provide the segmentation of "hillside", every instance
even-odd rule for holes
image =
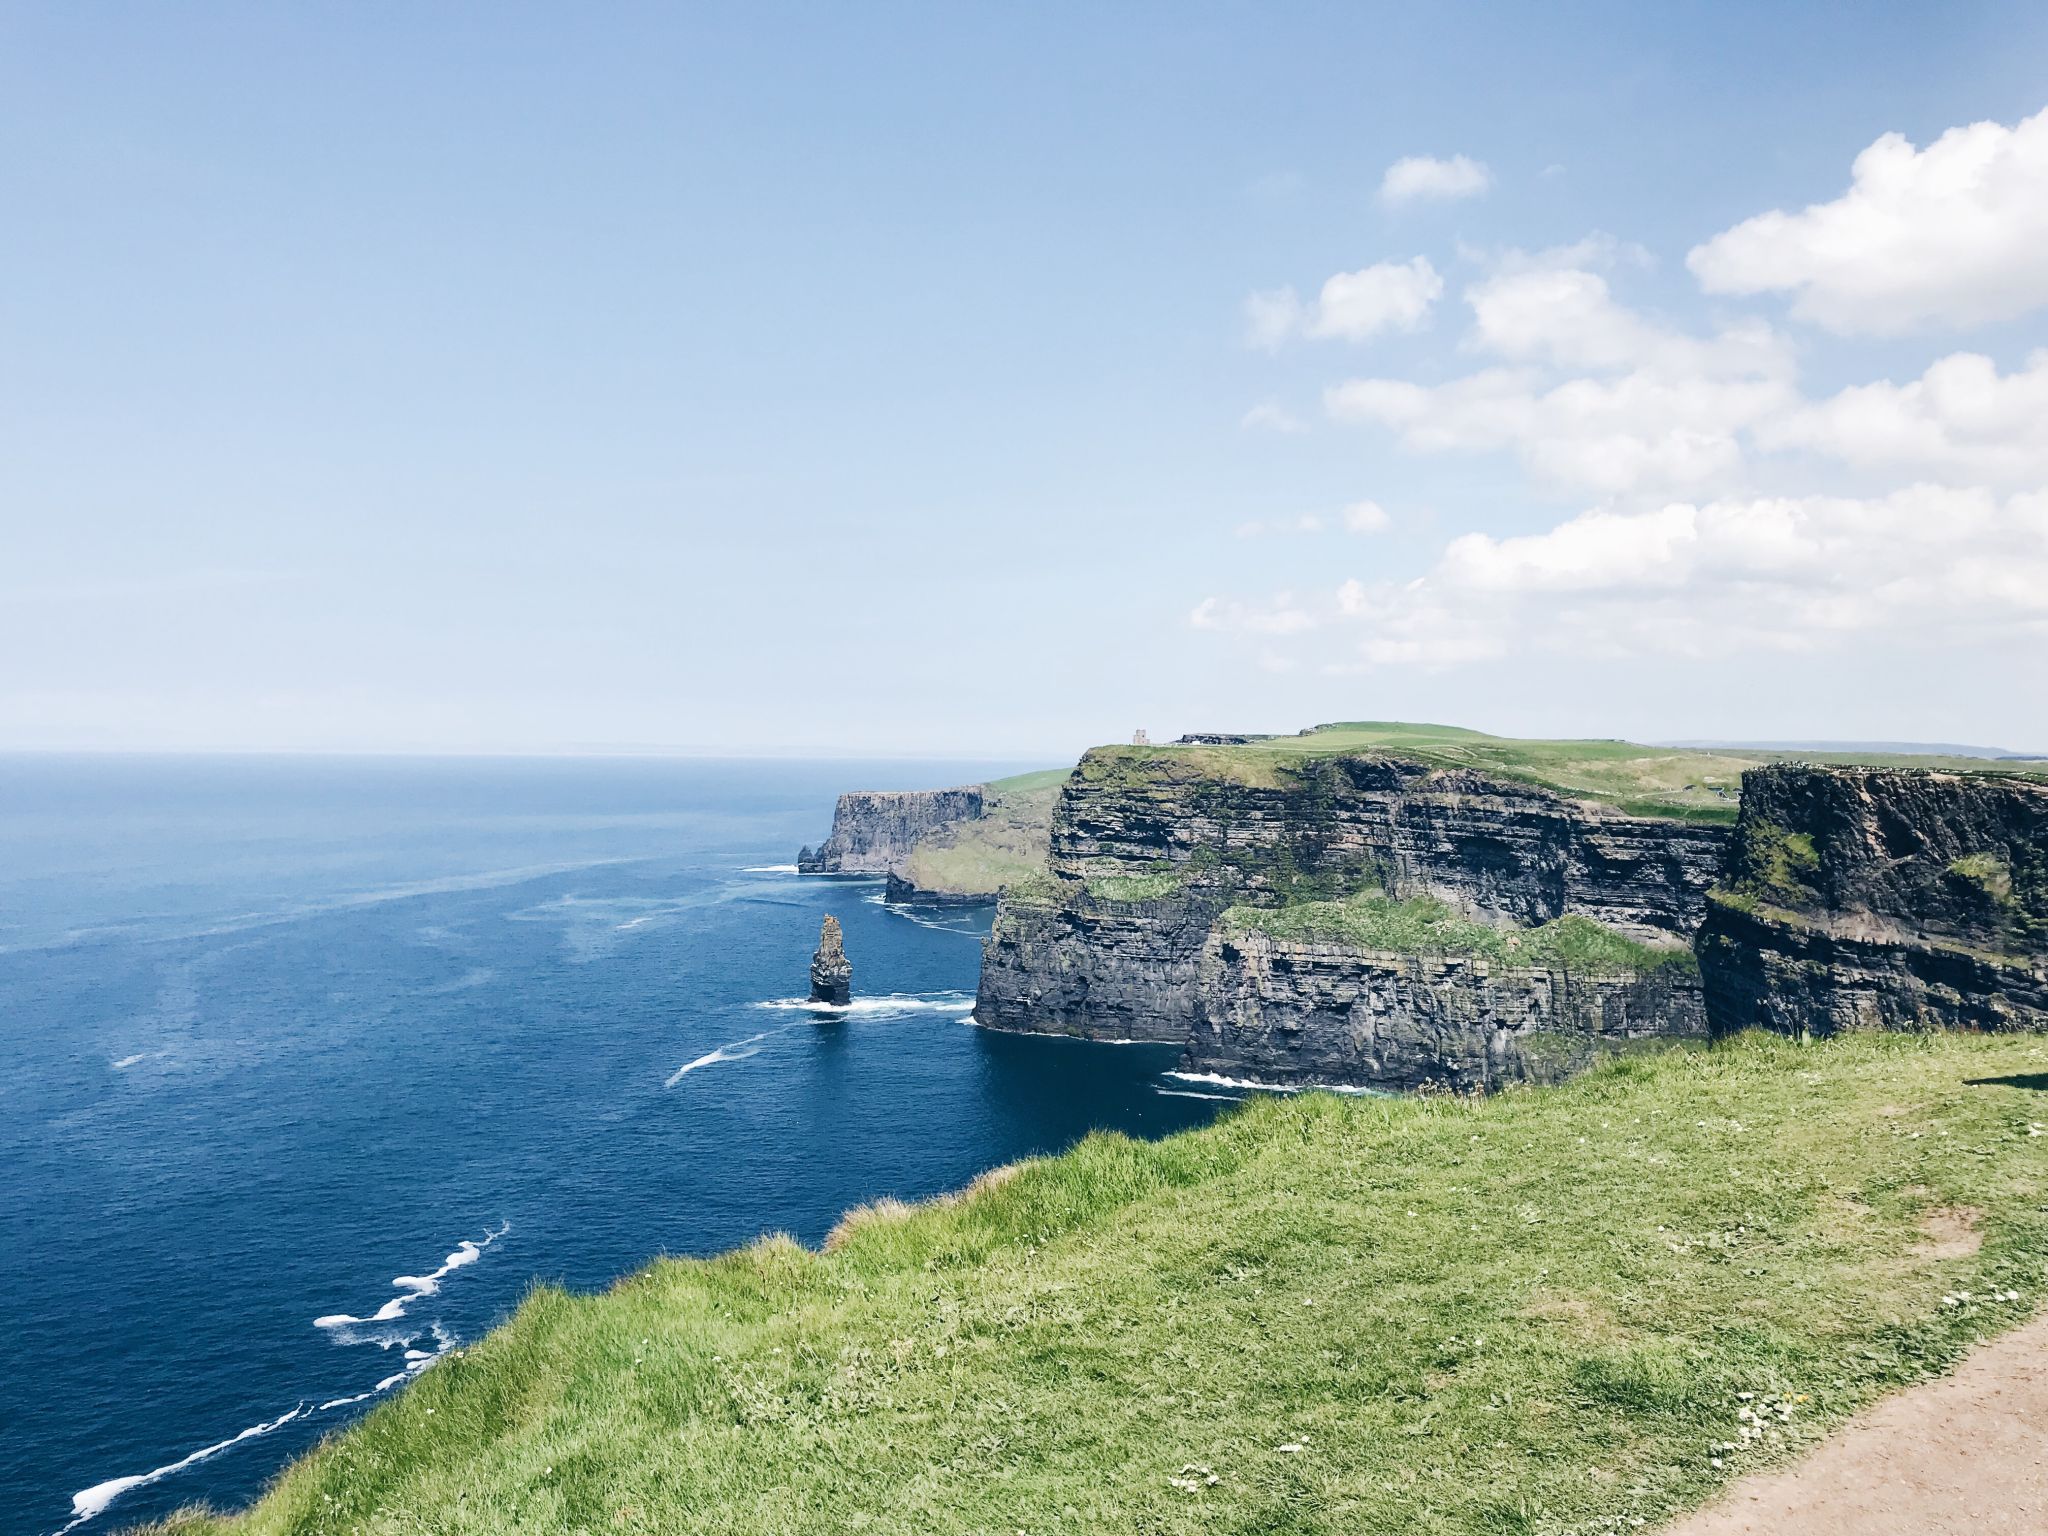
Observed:
[[[1452,726],[1395,722],[1348,722],[1320,726],[1298,735],[1254,738],[1241,744],[1102,748],[1089,755],[1110,772],[1117,761],[1168,755],[1183,758],[1212,774],[1254,784],[1273,784],[1284,770],[1307,758],[1357,753],[1387,754],[1437,767],[1466,768],[1609,805],[1633,814],[1733,822],[1743,769],[1786,759],[1977,772],[2042,772],[2040,762],[1871,752],[1838,753],[1656,747],[1613,739],[1551,740],[1506,738]]]
[[[299,1465],[244,1519],[188,1516],[175,1529],[247,1536],[287,1532],[1089,1532],[1602,1533],[1634,1530],[1702,1502],[1735,1475],[1785,1457],[1882,1392],[1937,1371],[2036,1307],[2048,1254],[2048,1138],[2040,1135],[2048,1044],[2037,1037],[1875,1037],[1804,1046],[1758,1038],[1614,1061],[1565,1086],[1475,1098],[1263,1098],[1207,1129],[1148,1145],[1102,1136],[933,1207],[856,1212],[820,1254],[778,1238],[712,1261],[662,1261],[598,1297],[539,1290],[504,1329],[455,1356]]]
[[[941,828],[918,842],[903,862],[901,877],[920,892],[953,897],[993,897],[1002,886],[1043,872],[1053,807],[1070,770],[1052,769],[1013,776],[986,784],[984,810],[979,818]]]

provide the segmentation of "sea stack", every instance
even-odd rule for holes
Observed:
[[[812,961],[810,976],[810,1000],[816,1002],[844,1006],[850,1002],[851,967],[844,950],[841,926],[836,917],[828,915],[823,919],[819,944]]]

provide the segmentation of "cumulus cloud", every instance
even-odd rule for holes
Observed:
[[[1459,153],[1448,158],[1425,156],[1404,157],[1390,165],[1384,174],[1379,193],[1382,202],[1395,207],[1419,200],[1453,200],[1482,194],[1491,186],[1491,173],[1485,165]]]
[[[1247,343],[1270,351],[1295,335],[1318,339],[1366,340],[1385,331],[1417,331],[1426,321],[1444,286],[1442,277],[1424,256],[1405,262],[1382,262],[1356,271],[1330,276],[1314,303],[1304,303],[1292,288],[1254,293],[1245,301]]]
[[[1884,381],[1848,388],[1833,397],[1759,420],[1753,436],[1764,448],[1812,450],[1861,469],[1888,470],[1949,481],[2008,485],[2048,483],[2048,350],[2034,352],[2022,371],[2001,375],[1990,357],[1960,352],[1934,362],[1921,377],[1902,385]]]
[[[1406,584],[1343,584],[1327,603],[1330,622],[1354,626],[1359,662],[1453,665],[1535,647],[1599,654],[1666,653],[1706,656],[1744,650],[1808,650],[1852,638],[1908,632],[1929,640],[2048,635],[2048,495],[2032,493],[2001,499],[1982,489],[1917,485],[1877,498],[1770,497],[1673,504],[1634,514],[1593,508],[1537,534],[1503,538],[1473,532],[1449,542],[1432,571]]]
[[[1547,485],[1612,494],[1690,492],[1732,484],[1744,459],[1742,436],[1747,427],[1796,403],[1794,354],[1783,338],[1762,322],[1741,321],[1701,338],[1659,324],[1616,302],[1603,275],[1580,267],[1544,265],[1523,259],[1467,289],[1475,323],[1467,344],[1508,361],[1441,385],[1371,377],[1328,388],[1325,409],[1335,419],[1391,428],[1407,448],[1420,453],[1513,451]]]
[[[1896,335],[1933,326],[1964,326],[2008,319],[2048,302],[2048,111],[2009,127],[1987,121],[1950,129],[1923,150],[1896,132],[1879,137],[1854,160],[1849,188],[1841,197],[1796,212],[1772,211],[1747,220],[1692,249],[1686,261],[1706,292],[1718,294],[1790,293],[1794,314],[1842,334]]]
[[[1362,534],[1382,533],[1391,527],[1391,518],[1384,508],[1374,501],[1362,500],[1346,506],[1342,514],[1343,525],[1347,531]]]

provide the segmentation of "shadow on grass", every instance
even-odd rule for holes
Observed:
[[[2007,1086],[2036,1091],[2048,1091],[2048,1073],[2023,1073],[1965,1080],[1965,1086]]]

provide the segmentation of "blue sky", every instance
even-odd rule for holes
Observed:
[[[0,747],[924,752],[1056,757],[1123,735],[1403,716],[1538,734],[1964,739],[2048,750],[2048,428],[2048,242],[2035,243],[2048,197],[2048,11],[2026,6],[954,7],[49,6],[0,12]]]

